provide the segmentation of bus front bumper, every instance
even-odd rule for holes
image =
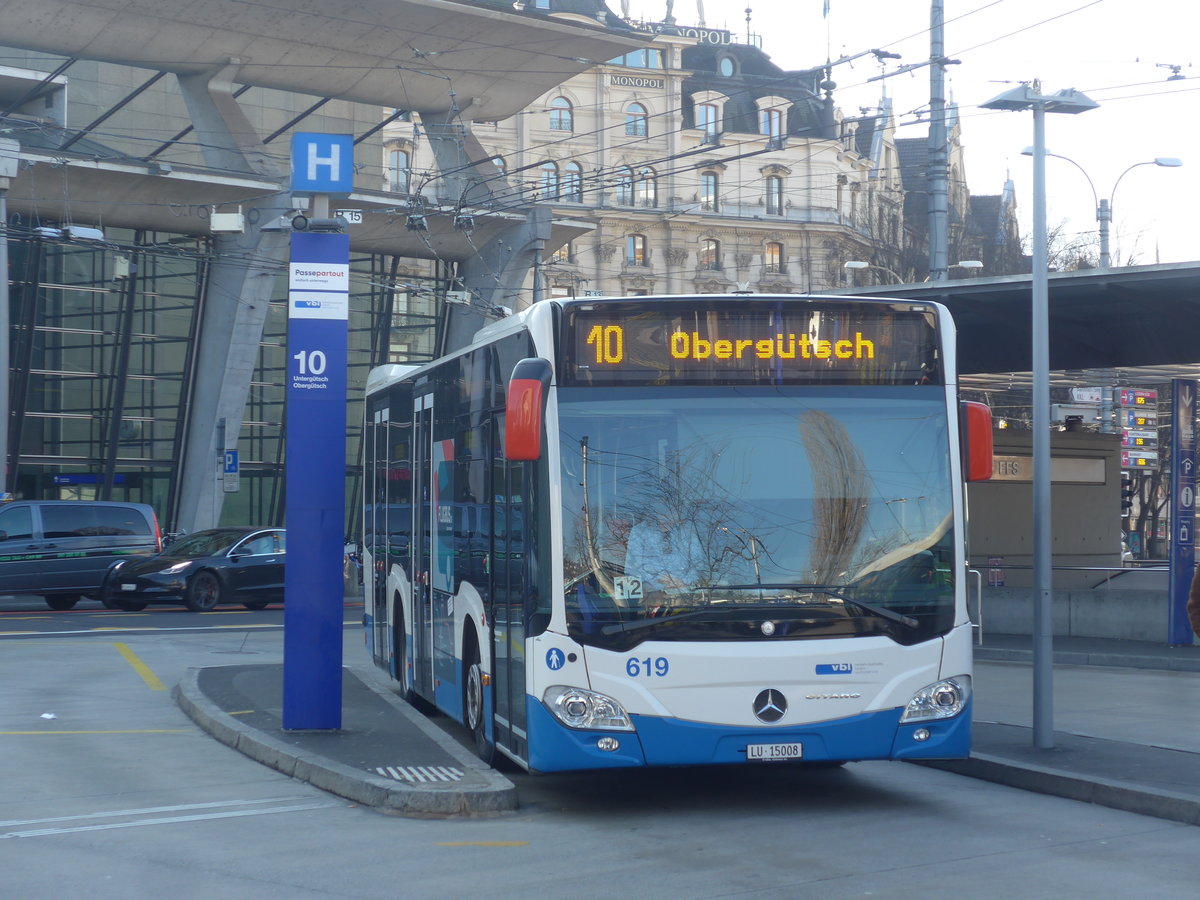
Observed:
[[[964,758],[970,753],[972,702],[953,718],[900,724],[901,708],[866,713],[841,719],[790,727],[743,728],[632,714],[635,731],[574,730],[564,727],[536,698],[528,697],[530,768],[541,772],[646,766],[746,764],[748,744],[799,744],[803,751],[798,763],[861,760]]]

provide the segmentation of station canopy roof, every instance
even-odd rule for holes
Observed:
[[[232,66],[226,77],[238,83],[430,113],[449,111],[455,104],[469,120],[497,120],[516,114],[541,94],[583,70],[648,43],[650,36],[618,32],[576,14],[562,18],[486,7],[461,0],[269,0],[0,0],[0,44],[189,75]]]
[[[1052,385],[1087,385],[1093,378],[1093,370],[1115,370],[1119,384],[1149,384],[1176,378],[1200,378],[1200,262],[1053,273],[1048,277],[1049,363]],[[958,369],[964,386],[1027,388],[1031,382],[1032,291],[1030,275],[994,278],[960,279],[911,285],[887,285],[846,289],[837,293],[936,301],[948,307],[958,329]]]

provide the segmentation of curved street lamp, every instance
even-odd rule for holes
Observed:
[[[1161,157],[1132,164],[1119,175],[1110,192],[1108,198],[1100,198],[1092,180],[1084,168],[1076,161],[1060,154],[1045,151],[1045,156],[1054,157],[1071,163],[1082,173],[1092,191],[1097,220],[1099,225],[1100,254],[1099,265],[1102,269],[1111,267],[1110,242],[1110,227],[1112,220],[1112,200],[1121,181],[1128,172],[1137,167],[1150,165],[1171,168],[1183,166],[1183,161],[1177,158]],[[1034,147],[1026,147],[1021,154],[1027,156],[1034,156]]]

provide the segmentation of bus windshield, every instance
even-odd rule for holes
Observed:
[[[953,623],[954,544],[947,411],[944,389],[926,386],[734,386],[708,387],[563,388],[558,391],[562,468],[564,590],[569,631],[581,643],[623,651],[645,640],[770,640],[887,635],[907,645],[947,632]]]

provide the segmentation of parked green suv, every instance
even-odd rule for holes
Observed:
[[[116,560],[156,553],[161,549],[161,535],[154,510],[147,504],[110,501],[30,501],[7,501],[0,506],[0,594],[41,594],[52,609],[65,610],[73,608],[82,596],[98,597],[108,569]]]

